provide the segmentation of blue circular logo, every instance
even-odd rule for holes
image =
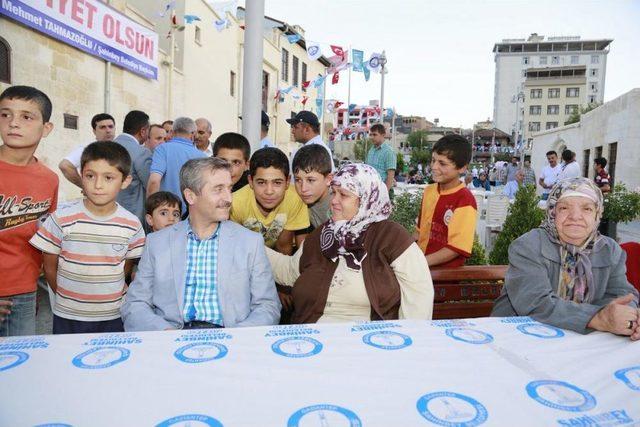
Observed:
[[[565,334],[561,329],[551,326],[543,324],[537,323],[525,323],[517,326],[517,330],[524,334],[544,339],[550,339],[563,337]]]
[[[323,347],[322,343],[312,338],[303,336],[296,336],[292,337],[284,338],[273,343],[271,347],[273,352],[279,355],[292,358],[303,358],[312,356],[320,353]]]
[[[416,404],[417,411],[427,420],[438,425],[449,427],[470,427],[477,426],[485,422],[488,417],[488,413],[485,407],[478,401],[468,396],[452,392],[442,391],[427,394],[419,398]]]
[[[0,352],[0,371],[8,370],[20,365],[29,359],[29,354],[24,352],[18,351],[6,351],[4,352]]]
[[[184,414],[165,420],[155,426],[158,427],[183,426],[189,426],[193,427],[200,426],[219,427],[223,427],[222,423],[216,419],[207,415],[197,414]]]
[[[452,328],[447,328],[445,331],[446,335],[456,340],[468,343],[475,344],[485,344],[489,343],[493,341],[493,337],[489,334],[481,331],[469,328],[457,327]]]
[[[311,56],[313,56],[317,54],[319,49],[317,46],[309,46],[308,50],[308,54]]]
[[[631,389],[636,391],[640,391],[640,366],[634,366],[628,368],[622,369],[615,372],[615,377],[620,380]]]
[[[371,68],[376,68],[380,65],[380,61],[379,57],[374,57],[369,60],[370,69]]]
[[[307,426],[316,425],[320,427],[327,426],[345,425],[345,421],[349,427],[361,427],[362,423],[358,416],[351,410],[339,406],[328,404],[320,404],[303,408],[292,414],[287,423],[287,427],[298,427],[302,425]]]
[[[412,340],[409,336],[392,331],[380,331],[376,332],[372,332],[367,334],[362,337],[362,341],[366,344],[374,347],[386,350],[398,350],[409,346],[412,344]]]
[[[227,347],[221,344],[214,342],[195,342],[181,347],[174,352],[174,356],[179,360],[186,363],[199,363],[211,361],[223,358],[227,355],[228,351]]]
[[[94,347],[74,357],[71,363],[76,367],[84,369],[102,369],[111,367],[128,359],[130,355],[130,350],[120,347],[111,346],[109,347]]]
[[[596,406],[596,399],[588,392],[568,383],[561,381],[547,380],[531,381],[526,387],[527,393],[530,397],[543,405],[556,409],[573,412],[579,412],[591,410]]]

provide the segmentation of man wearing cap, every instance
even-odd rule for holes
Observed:
[[[270,120],[267,114],[262,110],[261,119],[261,135],[260,148],[271,147],[276,147],[268,137],[268,133],[270,124]]]
[[[306,145],[315,144],[322,145],[328,152],[332,161],[332,172],[335,172],[335,167],[333,161],[333,154],[323,141],[320,135],[320,124],[317,116],[309,111],[303,110],[299,112],[292,118],[286,120],[291,126],[291,130],[295,141]],[[295,151],[292,155],[292,159],[295,155]]]

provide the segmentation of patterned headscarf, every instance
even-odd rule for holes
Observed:
[[[331,183],[332,186],[340,187],[358,196],[360,200],[360,204],[357,214],[350,220],[335,221],[331,219],[323,226],[320,239],[321,249],[324,256],[335,262],[340,254],[344,257],[348,268],[359,271],[362,263],[367,254],[364,248],[364,242],[365,232],[372,223],[383,221],[388,218],[391,212],[391,205],[387,188],[374,168],[365,164],[350,163],[342,167],[335,175]]]
[[[593,273],[589,255],[595,246],[602,243],[601,236],[598,231],[598,225],[604,209],[603,196],[599,188],[590,179],[579,177],[557,182],[550,191],[548,200],[546,217],[541,226],[548,234],[551,241],[559,245],[561,265],[558,287],[558,296],[565,300],[569,300],[579,303],[590,303],[594,299]],[[562,241],[559,236],[557,229],[555,208],[558,201],[571,196],[584,197],[594,202],[596,206],[596,217],[595,226],[582,246],[578,247]]]

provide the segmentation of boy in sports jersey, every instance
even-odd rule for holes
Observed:
[[[471,146],[468,141],[459,135],[446,135],[435,143],[432,152],[431,165],[433,184],[428,185],[425,189],[418,221],[418,244],[425,254],[430,267],[440,266],[447,267],[462,266],[471,253],[476,225],[476,202],[472,194],[459,179],[460,175],[466,172],[468,164],[471,158]]]
[[[134,259],[140,258],[146,238],[139,219],[116,202],[117,194],[131,183],[131,158],[124,147],[114,142],[95,142],[87,146],[81,155],[81,174],[84,199],[58,210],[47,219],[29,243],[44,253],[44,271],[49,284],[56,295],[53,311],[53,334],[120,332],[124,330],[119,308],[126,290],[125,273],[130,273]]]

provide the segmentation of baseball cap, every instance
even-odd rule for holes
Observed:
[[[315,114],[309,111],[304,110],[299,112],[292,118],[286,120],[286,122],[292,125],[299,123],[306,123],[312,126],[320,126],[318,118]]]

